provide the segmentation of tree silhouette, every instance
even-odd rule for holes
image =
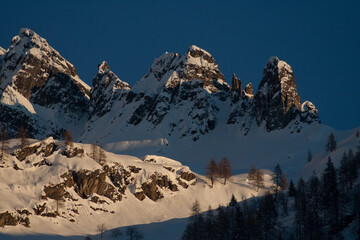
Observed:
[[[216,177],[217,177],[219,173],[219,169],[214,159],[212,158],[209,163],[206,169],[206,175],[211,181],[211,187],[213,187],[214,181]]]
[[[97,230],[100,234],[100,238],[104,237],[103,236],[103,234],[107,229],[104,224],[101,224],[97,225]]]
[[[219,173],[220,177],[224,178],[224,185],[226,184],[226,180],[230,178],[232,174],[231,172],[231,168],[230,163],[226,157],[224,157],[220,160],[219,165]]]
[[[29,144],[28,137],[28,135],[24,127],[22,125],[19,129],[18,133],[18,137],[20,140],[20,149],[22,149],[27,145]]]
[[[259,188],[264,186],[264,181],[263,172],[258,169],[257,169],[255,173],[255,185],[257,189],[256,191],[259,191]]]
[[[63,138],[66,146],[68,146],[72,147],[73,145],[73,139],[72,134],[70,130],[67,130],[63,131]]]
[[[8,140],[6,132],[4,127],[1,128],[0,139],[1,141],[0,152],[1,150],[0,155],[0,160],[1,162],[6,160],[7,155],[9,150],[8,144]]]
[[[335,151],[337,146],[337,141],[336,143],[335,137],[332,131],[329,136],[325,147],[326,147],[326,151],[331,152]]]
[[[255,166],[253,165],[252,165],[250,170],[248,174],[248,179],[251,180],[255,180],[256,170]]]

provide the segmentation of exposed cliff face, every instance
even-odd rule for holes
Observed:
[[[51,135],[57,136],[63,129],[72,128],[80,123],[87,110],[90,89],[78,76],[75,67],[67,61],[54,49],[49,44],[46,40],[31,30],[25,28],[20,30],[19,34],[14,37],[8,50],[1,57],[2,61],[0,72],[0,92],[2,101],[1,116],[1,121],[5,123],[9,136],[14,137],[20,126],[24,126],[31,137],[39,138]],[[28,120],[32,122],[31,127],[28,123]],[[23,116],[23,119],[18,117],[19,114]]]
[[[110,111],[113,102],[117,100],[124,95],[130,90],[130,85],[127,83],[122,81],[111,71],[107,62],[103,61],[99,66],[99,70],[93,80],[93,87],[90,94],[90,113],[89,111],[90,116],[95,115],[99,117],[103,116],[106,112]]]
[[[42,87],[50,77],[60,72],[66,74],[71,77],[76,84],[83,93],[88,96],[89,92],[89,87],[78,78],[75,67],[67,61],[55,50],[51,47],[45,39],[41,37],[33,31],[29,29],[24,28],[20,30],[19,34],[12,39],[11,45],[4,57],[5,64],[4,65],[0,76],[2,89],[7,85],[12,84],[15,90],[16,90],[28,99],[30,98],[32,89],[35,87]]]
[[[231,90],[239,93],[241,97],[243,95],[242,84],[242,83],[239,78],[236,77],[235,73],[233,73],[232,81],[232,85]]]
[[[301,104],[299,95],[296,88],[297,88],[293,72],[290,66],[285,62],[280,60],[276,57],[271,57],[268,62],[264,70],[264,73],[257,92],[255,98],[256,119],[258,124],[264,121],[268,131],[284,128],[291,121],[300,113],[300,106]]]

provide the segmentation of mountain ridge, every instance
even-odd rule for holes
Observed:
[[[243,134],[247,134],[253,124],[261,128],[263,121],[268,131],[286,128],[291,123],[294,132],[300,132],[304,125],[319,121],[317,108],[310,102],[303,107],[296,89],[296,83],[291,66],[275,57],[270,58],[264,70],[264,75],[257,92],[253,91],[251,83],[247,84],[243,91],[241,82],[234,74],[232,87],[227,83],[214,58],[210,53],[194,45],[190,46],[184,55],[166,52],[156,59],[144,77],[132,87],[119,79],[106,62],[100,64],[91,88],[79,78],[75,67],[61,56],[46,40],[31,30],[23,28],[13,39],[10,48],[2,55],[3,63],[0,71],[1,95],[2,99],[0,120],[7,130],[10,137],[14,137],[21,125],[25,128],[30,136],[39,139],[50,136],[59,138],[64,130],[71,130],[76,138],[84,142],[96,142],[102,144],[111,142],[128,129],[134,127],[155,133],[159,137],[176,136],[180,138],[189,138],[196,141],[222,124],[232,125],[243,130]],[[106,126],[104,133],[93,130]],[[25,123],[21,118],[28,119]]]

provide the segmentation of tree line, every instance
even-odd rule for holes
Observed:
[[[302,177],[295,184],[291,179],[289,187],[279,165],[275,167],[272,177],[273,183],[272,192],[267,192],[264,197],[251,198],[238,203],[233,195],[227,207],[220,206],[215,210],[210,209],[205,213],[201,213],[200,204],[197,200],[193,206],[190,220],[182,236],[182,240],[192,240],[203,239],[207,240],[254,239],[292,239],[297,240],[324,239],[344,239],[341,233],[351,222],[354,227],[358,237],[360,237],[360,187],[358,174],[360,167],[360,147],[358,147],[355,155],[351,149],[344,153],[338,168],[335,168],[331,158],[329,157],[325,168],[322,173],[318,175],[314,172],[312,176],[305,181]],[[254,177],[255,168],[248,173]],[[287,192],[283,190],[288,187]]]
[[[227,180],[232,176],[232,172],[231,167],[229,160],[225,157],[223,157],[217,165],[216,161],[213,158],[210,160],[208,165],[206,168],[206,176],[210,179],[211,183],[211,187],[213,187],[215,179],[219,178],[223,178],[224,180],[223,184],[226,185]]]

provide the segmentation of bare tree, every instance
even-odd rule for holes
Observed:
[[[91,151],[90,156],[93,160],[98,162],[98,154],[99,156],[98,150],[98,146],[95,144],[91,144]]]
[[[256,170],[255,166],[253,164],[248,174],[248,179],[251,180],[255,180]]]
[[[255,185],[257,189],[256,191],[259,191],[259,188],[264,186],[264,181],[263,172],[258,169],[257,168],[255,175]]]
[[[73,145],[73,139],[72,134],[70,130],[67,130],[63,131],[63,138],[66,146],[68,146],[72,147]]]
[[[64,200],[61,198],[56,198],[54,199],[56,203],[56,210],[58,213],[59,208],[64,207]]]
[[[104,165],[106,162],[106,157],[104,149],[100,146],[99,148],[98,146],[99,150],[99,157],[98,161],[100,165]]]
[[[231,168],[230,163],[226,157],[224,157],[220,160],[219,165],[219,173],[220,177],[224,178],[224,185],[226,184],[226,180],[230,178],[232,174],[231,172]]]
[[[22,149],[27,145],[29,144],[28,137],[28,135],[24,127],[22,125],[19,129],[18,133],[18,137],[20,140],[20,149]]]
[[[104,237],[103,236],[103,234],[107,229],[104,224],[99,224],[101,225],[97,225],[97,230],[100,234],[100,238]]]
[[[217,165],[214,159],[212,158],[209,163],[206,169],[206,175],[211,181],[211,187],[213,187],[214,181],[217,176],[218,176],[219,170]]]
[[[144,238],[142,233],[135,227],[128,227],[126,231],[126,234],[129,240],[140,240]]]
[[[4,127],[1,128],[0,138],[1,142],[0,151],[0,162],[5,161],[9,150],[8,144],[8,140],[6,132]]]

